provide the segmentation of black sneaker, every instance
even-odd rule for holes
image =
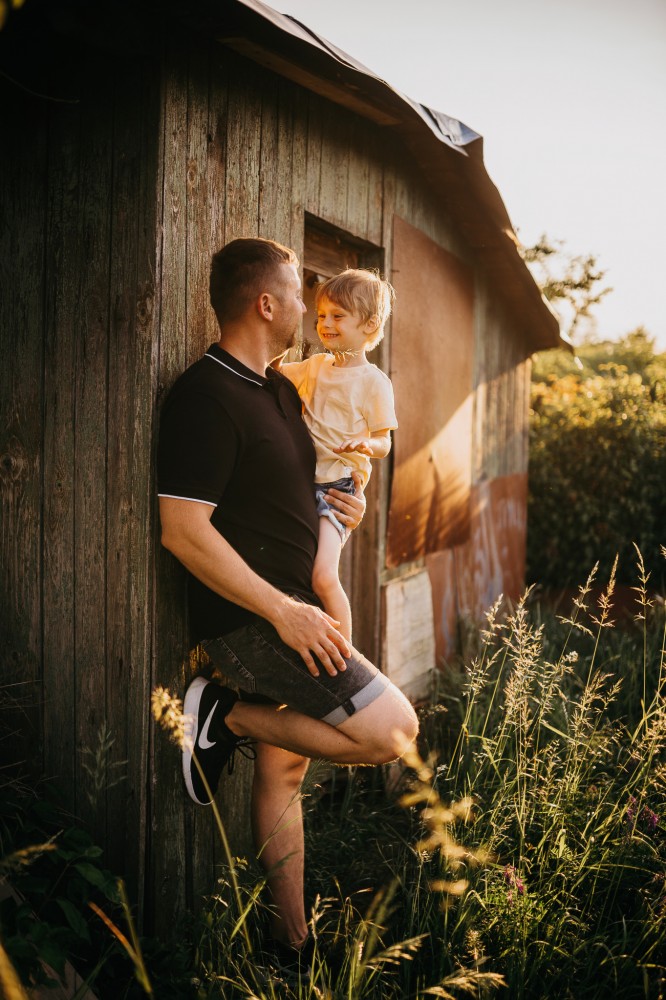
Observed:
[[[202,677],[196,677],[186,689],[184,701],[185,731],[182,761],[185,783],[190,797],[199,805],[210,805],[218,785],[221,774],[226,764],[229,775],[233,772],[235,750],[249,757],[257,756],[250,741],[237,736],[226,726],[224,720],[238,699],[238,695],[232,690],[209,681]],[[196,762],[200,765],[210,790],[209,795]]]
[[[267,944],[264,953],[264,958],[275,971],[285,977],[287,981],[294,982],[299,981],[308,982],[313,976],[313,969],[315,958],[315,941],[309,935],[300,949],[283,943],[275,939],[271,939]]]

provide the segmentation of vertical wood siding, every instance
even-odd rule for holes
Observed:
[[[144,874],[146,807],[148,768],[148,722],[146,714],[152,596],[152,498],[146,489],[151,461],[155,228],[155,119],[155,72],[99,61],[87,76],[86,93],[77,105],[61,105],[3,91],[4,134],[13,151],[12,173],[3,177],[3,322],[0,469],[15,474],[2,477],[2,605],[11,614],[2,620],[2,684],[19,680],[29,711],[13,716],[16,755],[35,773],[44,772],[60,790],[63,802],[108,849],[106,863],[124,872],[140,900]],[[127,761],[123,783],[97,793],[85,766],[105,724],[114,738],[109,762]],[[21,649],[20,672],[11,669]]]
[[[11,171],[7,150],[16,148],[13,134],[21,123],[17,109],[7,108],[6,86],[0,90],[3,109],[3,153],[0,159],[0,183],[4,192],[0,220],[0,335],[2,339],[0,373],[0,622],[1,704],[5,709],[0,753],[13,750],[18,758],[42,765],[41,725],[42,621],[42,555],[44,450],[40,417],[44,401],[44,344],[42,336],[45,287],[43,268],[45,201],[43,186],[36,190],[31,169]],[[30,102],[36,126],[19,143],[24,157],[37,173],[43,175],[47,163],[46,116]]]
[[[473,449],[474,481],[527,472],[529,387],[531,363],[528,352],[520,337],[516,336],[510,318],[489,289],[483,275],[477,276],[477,292],[476,341],[474,382],[476,390],[475,409],[475,437]]]

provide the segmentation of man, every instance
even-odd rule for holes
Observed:
[[[162,542],[191,573],[190,597],[193,640],[202,643],[213,663],[242,693],[196,677],[186,690],[185,711],[194,720],[189,739],[214,794],[224,766],[230,767],[235,749],[257,741],[252,801],[253,836],[267,873],[275,910],[271,931],[278,948],[300,950],[309,939],[303,899],[303,832],[299,790],[310,756],[342,764],[387,762],[399,756],[418,732],[414,711],[400,691],[349,645],[312,593],[312,569],[317,546],[318,518],[312,490],[316,454],[301,415],[301,402],[292,384],[269,365],[293,344],[304,312],[297,258],[291,250],[267,239],[242,239],[231,242],[213,257],[210,285],[211,302],[219,323],[220,339],[176,381],[162,413],[158,466]],[[197,803],[209,804],[209,796],[186,746],[183,763],[187,791]],[[329,495],[343,524],[357,525],[364,505],[356,498],[341,493]]]

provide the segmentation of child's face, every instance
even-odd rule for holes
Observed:
[[[360,352],[364,349],[368,339],[375,331],[377,327],[377,318],[373,317],[366,321],[362,321],[358,314],[348,311],[337,304],[324,297],[319,302],[317,309],[317,333],[323,345],[332,352]]]

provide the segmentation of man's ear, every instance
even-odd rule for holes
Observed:
[[[274,315],[274,308],[273,297],[267,292],[260,295],[256,301],[257,310],[261,317],[268,322],[272,322]]]

